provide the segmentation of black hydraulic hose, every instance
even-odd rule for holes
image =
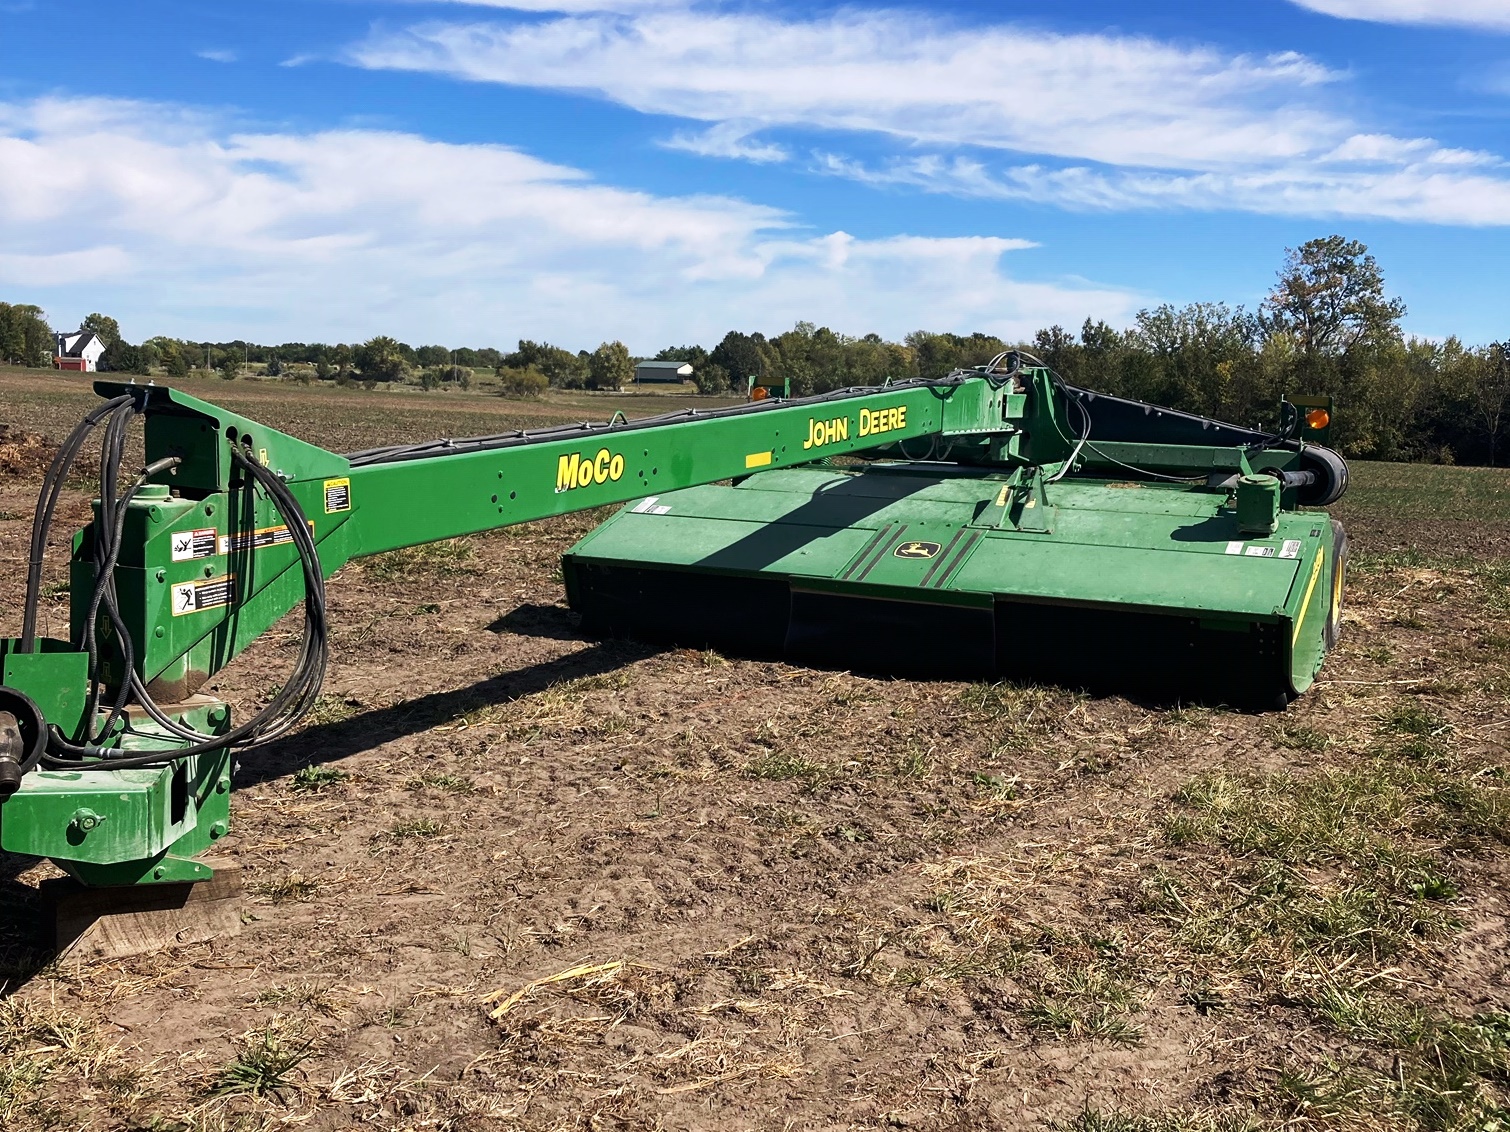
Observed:
[[[116,748],[68,742],[56,727],[49,728],[51,753],[44,758],[46,765],[76,770],[111,770],[160,766],[176,760],[233,747],[247,747],[282,735],[302,719],[317,699],[328,663],[327,610],[322,567],[309,525],[295,497],[277,476],[235,448],[231,458],[246,478],[248,491],[254,483],[267,493],[287,525],[299,553],[306,584],[305,630],[294,672],[272,700],[251,719],[221,736],[206,736],[175,723],[152,699],[133,666],[124,681],[153,720],[186,745],[175,750],[132,756],[116,756]],[[104,598],[107,609],[113,605],[113,592]]]
[[[671,424],[757,414],[778,409],[822,404],[864,396],[919,389],[953,389],[967,379],[981,377],[979,373],[962,371],[940,379],[914,379],[881,386],[850,387],[812,396],[787,400],[768,400],[716,409],[688,409],[630,421],[569,425],[467,438],[438,440],[420,443],[373,448],[345,454],[352,467],[447,455],[499,449],[580,437],[622,433]]]
[[[96,627],[99,609],[109,599],[111,617],[124,663],[128,667],[134,663],[133,645],[116,611],[114,596],[114,571],[119,556],[122,530],[130,497],[146,478],[145,472],[124,499],[118,502],[119,467],[124,451],[127,424],[138,410],[133,404],[119,406],[110,418],[102,444],[99,511],[93,543],[94,585],[76,646],[82,646],[87,653],[90,690],[83,719],[86,733],[97,741],[101,734],[108,734],[124,709],[127,696],[126,681],[122,680],[103,732],[90,733],[89,726],[97,717],[103,687],[99,641]]]
[[[83,444],[98,423],[120,407],[133,399],[131,395],[123,395],[104,402],[89,413],[59,448],[44,478],[34,515],[29,553],[26,594],[24,599],[22,632],[19,641],[19,651],[25,654],[34,650],[42,571],[47,541],[56,507],[68,475]]]
[[[133,672],[135,662],[134,647],[118,608],[114,574],[121,550],[123,530],[130,503],[149,478],[177,466],[182,461],[177,457],[166,457],[145,468],[117,503],[107,523],[103,505],[100,523],[97,527],[97,544],[105,547],[98,563],[94,589],[81,631],[90,659],[91,694],[84,718],[86,725],[97,717],[99,696],[104,682],[100,677],[97,626],[98,613],[103,605],[120,645],[122,672]],[[109,735],[125,709],[129,695],[128,680],[122,678],[108,718],[88,739],[97,744]]]

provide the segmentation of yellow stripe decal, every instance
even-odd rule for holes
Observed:
[[[745,465],[746,469],[767,466],[772,463],[773,455],[774,454],[770,451],[748,454],[745,459]]]
[[[1292,639],[1292,649],[1297,642],[1309,604],[1313,594],[1325,556],[1324,552],[1319,551],[1316,558],[1311,577],[1308,584],[1303,601],[1296,619]]]

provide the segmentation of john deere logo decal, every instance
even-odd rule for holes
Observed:
[[[932,542],[910,541],[899,544],[893,552],[895,557],[909,559],[930,559],[938,554],[941,548],[940,543]]]

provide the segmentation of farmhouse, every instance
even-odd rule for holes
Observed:
[[[634,378],[635,384],[654,383],[662,383],[679,384],[691,377],[694,369],[690,363],[673,361],[644,361],[637,364]]]
[[[54,361],[56,369],[96,372],[98,360],[105,350],[105,345],[94,332],[82,330],[56,335],[56,355]]]

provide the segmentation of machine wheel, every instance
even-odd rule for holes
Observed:
[[[1324,643],[1328,652],[1334,647],[1340,636],[1341,619],[1349,551],[1349,541],[1343,525],[1335,519],[1331,521],[1333,541],[1332,571],[1330,582],[1330,601],[1324,633]]]
[[[1346,462],[1335,451],[1319,446],[1311,445],[1304,448],[1301,454],[1301,469],[1315,473],[1315,482],[1299,490],[1298,501],[1302,506],[1325,507],[1342,497],[1348,487],[1348,470]]]
[[[12,794],[19,788],[23,775],[37,766],[47,744],[46,720],[40,709],[29,697],[17,689],[0,686],[0,801]]]

